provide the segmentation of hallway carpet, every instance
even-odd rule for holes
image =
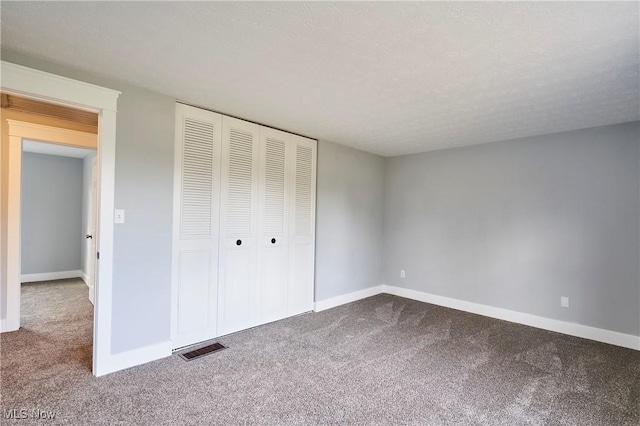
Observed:
[[[640,352],[536,329],[384,294],[315,314],[306,314],[221,338],[228,349],[188,363],[175,356],[99,378],[90,376],[92,308],[87,299],[87,288],[79,281],[64,280],[23,285],[23,329],[1,336],[1,403],[4,417],[10,409],[47,410],[55,412],[54,421],[27,419],[14,422],[20,424],[179,425],[183,424],[360,425],[640,425]],[[14,424],[3,418],[2,424]]]

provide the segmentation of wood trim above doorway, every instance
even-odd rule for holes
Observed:
[[[71,122],[91,128],[93,133],[98,133],[99,118],[97,112],[86,111],[61,105],[22,97],[11,94],[1,93],[1,107],[5,113],[10,111],[35,115],[45,118],[49,118]]]
[[[38,124],[22,121],[7,119],[9,130],[9,136],[19,136],[24,139],[28,139],[40,141],[62,145],[90,149],[98,149],[98,135],[91,133]]]

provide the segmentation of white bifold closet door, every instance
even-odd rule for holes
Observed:
[[[314,289],[315,243],[316,179],[316,171],[317,141],[295,135],[292,135],[291,153],[292,157],[290,167],[292,186],[289,205],[290,218],[289,233],[289,276],[288,307],[287,316],[293,316],[313,309]]]
[[[287,295],[289,290],[288,262],[289,242],[289,203],[291,183],[289,165],[292,153],[291,140],[291,134],[269,128],[261,127],[260,132],[259,189],[259,214],[258,224],[259,236],[258,263],[259,284],[257,289],[260,297],[260,324],[286,318],[288,314],[288,299]]]
[[[316,141],[237,119],[179,104],[177,108],[176,135],[176,169],[174,199],[174,234],[172,290],[172,338],[174,349],[309,311],[313,309],[315,224],[316,164]]]
[[[174,187],[174,209],[172,281],[172,339],[174,348],[180,347],[213,338],[217,335],[217,311],[218,249],[220,186],[219,178],[222,124],[222,115],[178,104],[176,118],[175,180]]]
[[[255,326],[259,323],[260,296],[256,284],[258,273],[257,257],[258,235],[258,210],[259,140],[259,125],[224,116],[223,121],[221,181],[220,227],[221,231],[219,259],[220,263],[219,310],[218,308],[219,334],[222,335]]]
[[[313,306],[315,211],[315,141],[261,126],[257,128],[245,122],[223,117],[221,228],[224,235],[221,239],[220,272],[219,334],[226,334],[312,310]],[[236,228],[232,219],[238,213],[233,210],[239,205],[246,216],[243,228]],[[242,139],[243,149],[239,149],[234,132],[246,132]],[[234,161],[238,162],[238,170],[244,170],[243,177],[234,177]],[[233,185],[234,181],[245,183],[241,186]]]

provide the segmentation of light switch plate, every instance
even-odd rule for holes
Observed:
[[[125,210],[123,209],[116,209],[115,212],[115,218],[114,222],[117,224],[125,223]]]
[[[568,308],[569,308],[569,297],[562,296],[561,299],[561,307]]]

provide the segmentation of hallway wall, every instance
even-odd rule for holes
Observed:
[[[81,270],[82,230],[81,226],[82,212],[82,159],[24,152],[23,157],[22,219],[21,271],[23,275]]]

